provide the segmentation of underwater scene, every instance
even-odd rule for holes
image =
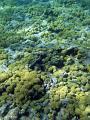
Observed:
[[[0,120],[90,120],[90,0],[0,0]]]

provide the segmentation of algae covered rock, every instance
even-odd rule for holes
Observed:
[[[31,101],[39,99],[45,94],[44,81],[43,77],[41,77],[41,76],[38,72],[34,71],[30,71],[30,72],[27,70],[22,70],[21,72],[17,71],[16,72],[13,76],[8,76],[8,74],[6,73],[0,74],[2,75],[1,78],[0,93],[1,97],[0,95],[0,105],[1,105],[7,101],[9,101],[9,100],[14,102],[17,105],[21,105],[27,102],[27,101]]]
[[[68,88],[65,86],[61,86],[63,87],[59,87],[51,89],[50,100],[50,102],[51,108],[55,110],[56,109],[60,109],[61,103],[62,105],[62,100],[65,99],[68,92]]]
[[[0,72],[0,83],[1,83],[8,79],[10,76],[8,73]]]
[[[48,66],[52,67],[50,66],[55,66],[59,68],[63,66],[64,66],[64,62],[62,57],[61,54],[61,50],[62,52],[61,48],[56,48],[58,49],[54,48],[56,49],[52,48],[51,50],[44,48],[46,49],[41,49],[36,51],[33,55],[35,57],[32,57],[32,58],[28,64],[30,69],[38,69],[44,71],[46,70],[44,69],[48,69]]]
[[[43,85],[43,81],[40,76],[40,75],[37,74],[37,72],[33,71],[32,72],[24,71],[20,73],[21,75],[21,80],[20,81],[17,85],[14,92],[15,97],[14,100],[16,103],[17,104],[22,104],[29,100],[33,100],[38,99],[44,95],[45,93],[44,86]]]
[[[85,49],[88,47],[89,49],[90,27],[89,28],[90,23],[89,10],[84,9],[75,2],[78,0],[53,0],[55,1],[47,0],[4,0],[0,2],[0,47],[2,47],[0,50],[0,107],[0,119],[11,120],[25,120],[23,119],[32,120],[80,120],[90,120],[90,99],[89,95],[90,85],[90,65],[84,63],[84,59],[86,59]],[[6,104],[9,102],[12,104],[10,107]],[[82,0],[86,6],[86,1]],[[88,62],[90,57],[88,56]],[[2,71],[3,66],[4,70]],[[8,70],[4,69],[8,68]],[[4,116],[4,118],[1,117]]]

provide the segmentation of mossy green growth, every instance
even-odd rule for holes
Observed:
[[[44,92],[43,81],[40,77],[40,75],[38,75],[36,71],[32,71],[30,72],[26,70],[22,70],[24,71],[20,72],[19,77],[20,75],[21,80],[18,82],[16,87],[14,93],[15,96],[13,97],[15,97],[14,100],[15,103],[20,105],[25,103],[26,101],[31,100],[31,101],[37,99],[38,99],[44,95]]]
[[[59,109],[61,101],[61,100],[66,98],[68,91],[68,90],[67,86],[62,86],[58,87],[51,89],[51,90],[50,94],[51,92],[50,97],[50,105],[52,109],[55,109],[53,110]]]
[[[30,71],[23,69],[22,71],[22,68],[20,72],[19,70],[13,71],[13,74],[3,73],[4,72],[0,73],[0,96],[1,94],[0,99],[0,106],[9,100],[14,102],[15,104],[20,106],[21,108],[21,106],[29,101],[29,102],[35,100],[37,100],[42,97],[45,93],[45,91],[43,83],[44,82],[42,76],[41,78],[41,74],[35,71]]]
[[[0,36],[1,37],[0,42],[0,47],[7,47],[11,44],[19,42],[22,38],[23,40],[23,34],[19,34],[15,31],[3,31],[3,32]]]
[[[0,97],[0,106],[4,104],[7,100],[9,98],[7,93],[5,92],[1,94],[3,95],[1,96]]]
[[[0,83],[1,83],[8,79],[10,76],[8,73],[0,72]]]
[[[89,92],[83,93],[85,92],[81,92],[76,95],[76,98],[78,102],[77,106],[78,105],[75,110],[75,113],[80,115],[80,119],[82,120],[87,119],[85,120],[89,120],[90,116],[90,109],[89,111],[90,105],[90,99],[89,95],[90,93]]]
[[[0,49],[0,61],[3,60],[9,59],[8,58],[8,54],[3,50],[5,49]]]

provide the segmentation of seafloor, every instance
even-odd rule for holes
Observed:
[[[89,10],[90,4],[89,0],[84,1],[79,3],[75,0],[66,0],[65,2],[58,0],[49,1],[45,0],[37,0],[33,2],[29,0],[0,0],[0,120],[90,120],[90,8]]]

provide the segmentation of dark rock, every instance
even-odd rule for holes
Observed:
[[[57,13],[53,10],[49,8],[45,10],[44,15],[47,19],[48,16],[55,17],[53,16],[58,16],[58,13]]]
[[[61,55],[61,53],[62,49],[60,48],[56,48],[52,49],[54,48],[49,49],[45,48],[45,49],[42,48],[41,50],[34,53],[33,52],[32,60],[30,60],[29,64],[28,62],[28,67],[31,69],[33,69],[45,71],[47,68],[47,66],[55,66],[59,68],[63,67],[64,65],[64,61]]]
[[[42,85],[42,87],[39,85],[35,85],[32,89],[28,91],[28,95],[29,95],[31,100],[36,100],[42,97],[45,93],[44,87]],[[37,89],[38,89],[38,90],[37,91]]]
[[[42,53],[37,53],[37,55],[35,59],[29,62],[29,68],[34,69],[36,68],[34,67],[40,68],[38,69],[44,70],[43,60],[46,56],[46,53],[40,52]]]
[[[51,32],[57,33],[57,34],[62,31],[62,29],[56,28],[57,29],[53,28],[55,29],[52,28],[47,29]]]
[[[71,55],[73,56],[77,55],[78,51],[78,48],[76,47],[72,47],[68,48],[65,52],[65,55]]]
[[[64,63],[62,59],[61,60],[59,56],[52,56],[50,63],[50,65],[53,65],[59,68],[60,68],[64,66]]]

